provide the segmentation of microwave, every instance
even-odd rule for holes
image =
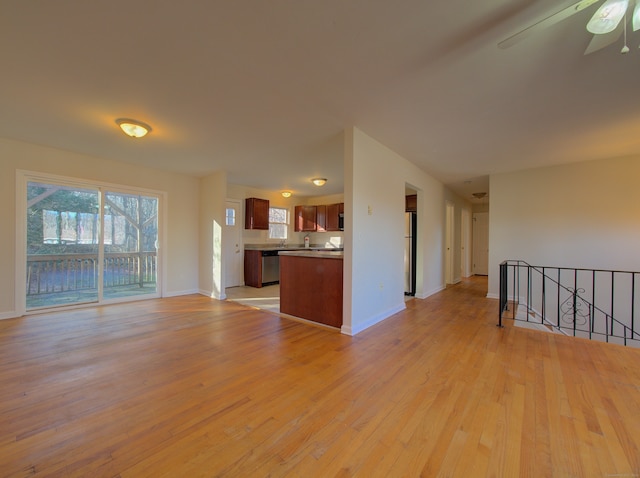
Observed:
[[[338,226],[339,230],[343,231],[344,229],[344,213],[339,213],[338,218]]]

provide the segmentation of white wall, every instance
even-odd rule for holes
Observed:
[[[167,192],[166,252],[166,281],[164,285],[166,296],[198,292],[198,204],[199,184],[196,178],[101,159],[85,155],[0,138],[0,236],[0,318],[16,316],[15,290],[14,281],[16,274],[14,255],[16,248],[16,170],[24,170],[161,191]]]
[[[418,210],[417,297],[424,298],[444,288],[444,276],[443,261],[444,253],[445,189],[442,184],[388,148],[354,127],[345,132],[345,247],[343,332],[352,335],[388,317],[404,308],[404,230],[405,188],[407,184],[417,191]]]
[[[499,263],[507,259],[520,259],[535,265],[640,271],[640,255],[637,250],[640,243],[640,158],[623,158],[586,162],[494,175],[490,178],[489,296],[497,298],[499,290]]]
[[[200,215],[199,219],[200,225],[199,246],[199,292],[212,298],[221,299],[225,298],[223,242],[223,230],[225,222],[225,210],[227,190],[226,172],[219,172],[200,179]]]

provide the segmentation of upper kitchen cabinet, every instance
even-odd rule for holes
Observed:
[[[315,232],[338,231],[342,231],[340,218],[344,212],[344,203],[336,203],[338,204],[310,206],[295,206],[295,222],[294,224],[296,232]]]
[[[246,198],[245,203],[245,229],[262,230],[269,230],[269,201],[265,199],[253,198]]]
[[[405,199],[406,199],[405,206],[405,212],[417,212],[417,195],[407,195]]]
[[[336,204],[326,205],[326,231],[340,231],[340,215],[344,213],[344,203],[340,203]]]
[[[317,206],[295,206],[295,219],[294,228],[295,232],[315,232],[317,229]]]
[[[316,232],[326,232],[327,230],[326,226],[327,220],[327,206],[323,205],[317,205],[316,208]]]

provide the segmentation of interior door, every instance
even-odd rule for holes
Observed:
[[[472,250],[470,236],[469,232],[470,228],[471,216],[470,211],[466,209],[461,209],[461,250],[462,272],[463,277],[468,277],[472,274],[471,269],[471,256]]]
[[[454,268],[453,264],[454,260],[454,249],[453,251],[455,234],[454,215],[454,207],[453,203],[446,202],[446,218],[445,241],[445,245],[446,249],[445,254],[445,284],[452,284],[454,281]]]
[[[241,213],[241,202],[234,200],[227,200],[226,204],[225,223],[223,239],[223,243],[225,262],[225,287],[234,287],[243,285],[243,263],[244,257],[242,243],[242,228],[240,223]]]
[[[489,232],[489,228],[488,213],[473,213],[473,273],[477,275],[488,275]]]

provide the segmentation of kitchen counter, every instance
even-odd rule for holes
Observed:
[[[344,253],[341,249],[338,251],[334,249],[317,249],[307,248],[309,249],[295,250],[284,250],[279,252],[279,256],[285,256],[308,257],[315,258],[338,259],[343,259]]]
[[[272,251],[274,250],[281,251],[301,251],[308,250],[314,251],[318,250],[329,251],[342,251],[343,248],[332,247],[328,247],[324,245],[320,244],[311,245],[311,246],[307,248],[302,244],[299,245],[295,244],[280,246],[272,244],[246,244],[244,247],[245,250]]]
[[[338,328],[342,326],[343,314],[343,251],[316,251],[304,250],[302,251],[283,251],[279,253],[280,259],[280,311],[286,314]]]
[[[343,249],[317,245],[306,248],[302,245],[298,245],[294,244],[285,246],[280,246],[272,244],[253,244],[245,246],[244,257],[244,281],[246,286],[259,288],[265,285],[275,284],[279,282],[279,256],[282,254],[314,254],[320,258],[319,254],[327,254],[323,257],[328,258],[332,255],[339,254],[341,259]]]

